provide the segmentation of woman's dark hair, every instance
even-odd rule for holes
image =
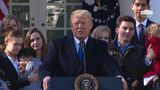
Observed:
[[[27,57],[31,56],[36,57],[36,53],[35,50],[31,49],[33,48],[29,48],[25,47],[27,48],[22,48],[19,53],[18,56],[19,57]]]

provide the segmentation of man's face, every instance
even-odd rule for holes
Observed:
[[[137,18],[142,18],[141,11],[148,9],[149,9],[149,5],[148,5],[146,0],[135,0],[135,2],[131,4],[131,8],[133,11],[134,16],[137,20]]]
[[[76,37],[79,39],[86,39],[84,38],[88,37],[89,34],[92,27],[92,22],[91,21],[87,16],[83,15],[84,16],[80,15],[76,15],[72,17],[71,22],[72,27],[71,28],[74,35]]]
[[[16,56],[19,52],[21,49],[23,45],[23,38],[22,37],[18,38],[19,37],[13,37],[13,38],[7,41],[6,44],[6,49],[5,50],[12,55]]]
[[[118,41],[121,42],[130,42],[135,32],[134,24],[130,22],[126,21],[122,21],[122,22],[118,28],[116,28],[116,32],[118,36]]]

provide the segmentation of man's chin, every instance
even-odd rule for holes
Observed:
[[[18,54],[19,53],[15,52],[11,54],[14,56],[17,56]]]
[[[138,15],[137,18],[139,18],[139,19],[143,17],[142,15]]]
[[[83,40],[84,38],[84,37],[80,35],[77,37],[79,40]]]
[[[125,42],[130,42],[132,40],[128,39],[124,39]]]

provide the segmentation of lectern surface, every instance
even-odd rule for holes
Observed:
[[[73,77],[54,77],[54,79],[53,77],[49,83],[49,89],[47,90],[74,90],[74,84],[75,78]],[[123,90],[123,87],[122,82],[120,78],[112,77],[99,77],[95,78],[97,79],[99,84],[97,85],[99,85],[99,89],[97,90]]]

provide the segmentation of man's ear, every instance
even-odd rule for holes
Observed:
[[[91,22],[90,27],[90,31],[93,27],[93,22]]]
[[[130,7],[132,11],[133,9],[133,4],[130,4]]]
[[[118,33],[118,27],[116,27],[115,32]]]
[[[5,38],[4,40],[4,44],[7,45],[8,42],[8,38]]]

